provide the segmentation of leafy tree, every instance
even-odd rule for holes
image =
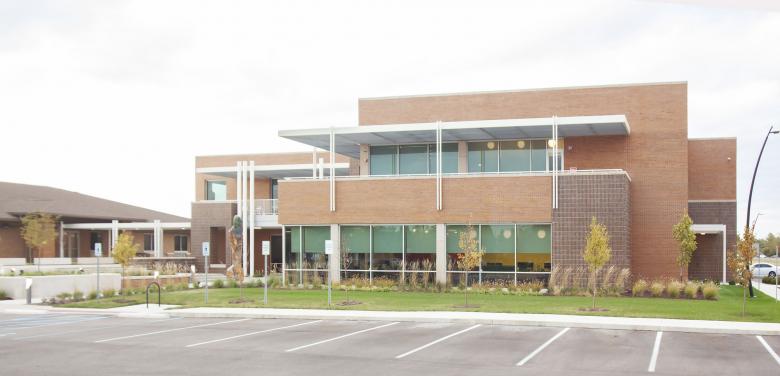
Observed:
[[[21,235],[28,247],[36,252],[38,260],[38,269],[40,269],[40,249],[54,241],[57,235],[56,224],[56,216],[44,213],[30,213],[21,218],[22,226],[21,231]]]
[[[468,307],[467,293],[468,285],[468,272],[480,266],[485,252],[479,248],[476,233],[473,227],[469,223],[464,232],[459,235],[459,249],[463,252],[458,254],[457,267],[463,271],[465,280],[464,285],[464,307]]]
[[[733,274],[735,281],[743,286],[743,296],[742,315],[744,316],[746,312],[747,290],[752,277],[752,271],[750,267],[755,256],[755,252],[753,245],[755,241],[754,233],[755,221],[751,227],[745,225],[744,234],[738,239],[735,252],[730,253],[728,259],[728,266]]]
[[[138,251],[138,245],[134,243],[134,240],[132,235],[123,231],[118,237],[112,251],[112,256],[115,262],[122,266],[122,274],[125,275],[127,266],[129,266]]]
[[[686,211],[682,216],[677,224],[673,228],[673,236],[679,245],[679,252],[676,261],[677,265],[680,267],[679,276],[682,282],[684,271],[691,262],[697,247],[696,235],[692,228],[693,221]]]
[[[777,246],[780,245],[780,237],[777,236],[770,232],[765,239],[757,239],[761,253],[767,256],[772,256],[776,255],[777,251]]]
[[[230,278],[238,283],[240,290],[240,297],[239,302],[244,302],[244,297],[243,284],[245,276],[244,276],[242,260],[243,232],[243,223],[241,217],[237,215],[233,216],[232,226],[229,234],[229,238],[231,249],[231,253],[232,265],[226,270],[226,277]]]
[[[609,244],[610,239],[605,225],[599,223],[594,216],[589,227],[590,231],[586,238],[586,245],[583,254],[583,259],[588,265],[591,275],[591,280],[593,295],[593,309],[596,308],[597,280],[596,276],[600,270],[611,259],[611,248]]]
[[[342,282],[345,292],[346,304],[350,304],[349,293],[349,286],[346,285],[348,274],[348,270],[351,263],[350,251],[348,245],[348,241],[344,239],[340,253],[341,260],[341,268],[344,273],[344,278]]]

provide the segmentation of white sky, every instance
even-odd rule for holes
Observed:
[[[739,222],[743,224],[749,184],[758,149],[769,126],[780,124],[780,5],[771,1],[717,0],[718,6],[703,6],[704,0],[674,1],[339,1],[219,2],[177,1],[152,2],[78,1],[0,1],[0,181],[50,185],[188,217],[194,193],[194,155],[311,150],[306,146],[278,139],[278,129],[356,125],[358,97],[681,80],[689,82],[689,136],[694,137],[738,136],[738,166]],[[757,231],[780,233],[780,138],[777,134],[767,145],[754,194],[753,213],[762,212]]]

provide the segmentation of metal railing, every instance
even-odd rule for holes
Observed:
[[[446,173],[442,174],[443,178],[462,177],[496,177],[541,176],[552,176],[553,171],[516,171],[514,172],[480,172],[458,173]],[[336,180],[369,180],[392,179],[408,179],[435,178],[436,174],[399,174],[397,175],[358,175],[336,176]],[[566,169],[558,172],[558,176],[575,175],[603,175],[624,174],[628,176],[627,171],[620,169]],[[327,180],[327,178],[320,179],[309,177],[287,177],[283,180],[298,181]]]
[[[255,215],[278,215],[278,199],[255,199]]]

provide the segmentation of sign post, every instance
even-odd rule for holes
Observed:
[[[102,297],[102,293],[100,289],[100,258],[102,255],[102,243],[95,243],[94,246],[94,255],[96,258],[96,265],[97,279],[96,283],[97,287],[97,294],[96,294],[98,298]]]
[[[208,270],[209,266],[210,246],[209,242],[203,242],[202,245],[202,254],[205,258],[205,262],[204,260],[205,266],[205,293],[204,302],[208,304]]]
[[[333,245],[332,240],[325,240],[325,253],[327,258],[328,272],[328,306],[331,307],[332,298],[331,300],[332,292],[332,285],[331,264],[332,260],[331,259],[333,252]]]
[[[268,256],[270,253],[270,241],[264,240],[266,241],[262,241],[262,254],[264,257],[264,304],[267,305],[268,301]]]

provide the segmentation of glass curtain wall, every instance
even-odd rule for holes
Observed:
[[[436,251],[436,225],[407,225],[405,228],[405,270],[410,271],[435,271]]]
[[[384,271],[401,271],[403,260],[403,235],[402,226],[392,225],[382,225],[380,226],[372,226],[372,259],[371,266],[373,270]]]
[[[310,269],[327,270],[327,260],[324,251],[324,246],[325,240],[330,240],[330,226],[288,226],[286,234],[290,239],[290,249],[286,251],[286,259],[287,269]]]
[[[473,142],[468,142],[468,172],[476,173],[552,171],[553,163],[557,162],[559,168],[563,168],[563,140],[558,140],[559,149],[557,155],[553,155],[554,140],[549,140],[539,139],[535,140],[516,140]]]
[[[341,243],[342,261],[347,254],[348,261],[347,270],[356,272],[364,277],[369,277],[367,273],[370,271],[370,247],[371,235],[369,226],[341,226],[340,232],[341,234]],[[344,268],[343,260],[340,269]],[[350,273],[351,276],[357,273]]]
[[[478,279],[472,279],[473,275],[470,272],[470,282],[487,280],[515,280],[526,275],[550,273],[551,267],[551,226],[547,224],[477,224],[471,226],[480,248],[485,251],[480,269],[477,271]],[[468,225],[447,225],[446,245],[448,258],[448,280],[457,284],[461,277],[457,264],[457,256],[462,253],[460,242],[461,236],[467,231]]]
[[[393,145],[371,146],[369,155],[370,175],[423,175],[436,173],[436,144],[412,144],[410,145]],[[458,173],[458,143],[444,143],[442,147],[442,173]]]

